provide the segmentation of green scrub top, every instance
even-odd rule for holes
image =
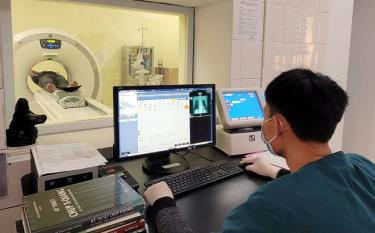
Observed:
[[[260,188],[244,203],[232,210],[226,218],[223,227],[223,233],[247,233],[279,232],[292,233],[375,233],[375,165],[364,157],[354,154],[349,154],[338,152],[329,155],[317,161],[307,164],[297,172],[282,177],[266,184]]]

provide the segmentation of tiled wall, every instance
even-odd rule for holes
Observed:
[[[325,61],[327,45],[327,36],[329,13],[329,0],[265,0],[267,1],[258,0],[265,14],[264,20],[261,21],[262,27],[259,28],[261,37],[256,40],[240,39],[236,38],[236,33],[234,32],[232,47],[231,84],[232,87],[264,87],[276,76],[280,73],[286,70],[297,67],[305,67],[323,72],[325,71]],[[234,29],[239,19],[234,18]],[[248,0],[248,2],[257,2],[256,0],[252,1]],[[233,3],[236,7],[236,0]]]
[[[314,70],[318,70],[324,72],[324,68],[325,52],[327,47],[327,43],[329,10],[329,0],[268,0],[265,9],[266,13],[265,24],[263,68],[263,78],[262,83],[264,87],[278,74],[283,71],[288,70],[294,67],[306,67]]]
[[[233,28],[232,50],[231,69],[231,87],[260,87],[261,83],[262,59],[263,36],[264,6],[264,0],[246,1],[248,0],[233,0],[234,7]],[[239,23],[245,19],[241,19],[241,10],[246,11],[249,9],[240,9],[238,6],[241,2],[245,2],[249,4],[254,4],[251,10],[258,11],[258,16],[255,20],[259,21],[255,26],[258,30],[257,35],[240,35],[238,31],[239,29]],[[246,12],[242,12],[242,13],[246,14]]]

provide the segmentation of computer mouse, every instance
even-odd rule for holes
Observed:
[[[252,163],[239,163],[239,165],[238,166],[243,169],[245,170],[246,166],[254,164]]]

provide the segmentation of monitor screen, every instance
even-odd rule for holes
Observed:
[[[219,112],[222,125],[223,125],[224,129],[231,129],[248,128],[259,127],[264,119],[263,106],[262,94],[260,90],[249,88],[234,88],[230,89],[221,89],[217,91],[218,107]]]
[[[227,112],[231,121],[243,121],[255,119],[263,119],[263,113],[262,108],[255,91],[244,92],[236,91],[231,92],[224,92],[223,95]]]
[[[179,85],[175,86],[146,86],[124,87],[114,87],[114,91],[115,149],[116,156],[120,159],[149,155],[160,152],[169,152],[189,148],[194,148],[200,146],[211,145],[215,143],[215,106],[214,85]]]

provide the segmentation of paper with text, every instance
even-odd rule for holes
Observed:
[[[62,172],[66,171],[75,170],[104,165],[107,161],[94,147],[94,146],[88,143],[76,143],[72,144],[43,145],[36,145],[31,148],[35,162],[39,175]]]

